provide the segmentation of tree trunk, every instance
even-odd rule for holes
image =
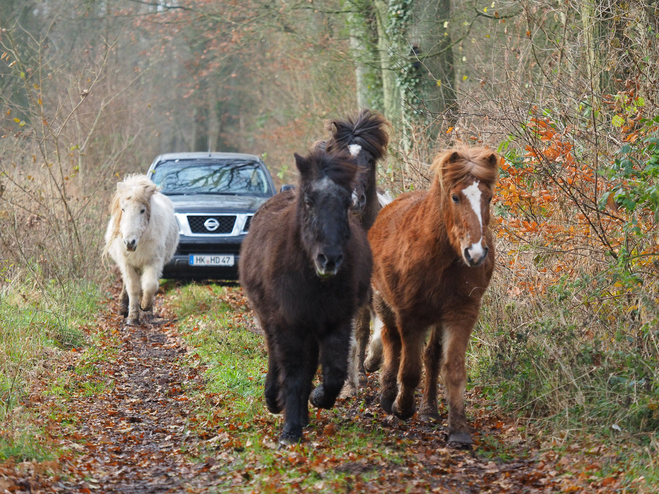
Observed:
[[[382,78],[383,106],[384,113],[386,118],[396,125],[401,121],[401,100],[400,91],[396,83],[396,73],[394,72],[395,62],[395,53],[392,53],[392,41],[387,33],[387,29],[389,25],[389,3],[385,0],[374,0],[375,11],[377,20],[378,44],[378,48]]]
[[[355,66],[356,90],[357,104],[359,108],[369,108],[382,111],[382,73],[380,67],[377,40],[377,23],[373,6],[369,0],[346,0],[343,4],[343,8],[347,13],[347,25],[349,30],[351,55]]]

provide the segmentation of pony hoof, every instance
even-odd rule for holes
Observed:
[[[448,439],[448,444],[453,447],[460,449],[468,449],[474,443],[469,433],[465,432],[451,432]]]
[[[323,385],[322,384],[315,388],[310,397],[311,404],[317,408],[330,409],[334,406],[335,400],[330,400],[326,395]]]
[[[124,304],[120,305],[119,312],[121,316],[127,317],[129,313],[128,305],[122,305]]]
[[[414,405],[407,410],[404,409],[400,411],[398,405],[394,401],[392,408],[392,413],[401,420],[405,420],[409,419],[415,415],[416,411]]]
[[[279,440],[279,449],[285,448],[290,445],[299,443],[302,439],[302,427],[290,427],[285,426]]]
[[[281,413],[282,409],[282,408],[277,401],[278,400],[270,400],[266,397],[266,405],[270,413],[277,414]]]
[[[140,323],[139,318],[128,318],[126,321],[126,326],[138,326]]]
[[[381,365],[381,359],[375,359],[367,358],[364,363],[364,367],[365,371],[371,373],[376,371],[380,369]]]
[[[435,423],[441,421],[441,417],[440,416],[437,412],[425,411],[421,411],[420,413],[419,411],[418,419],[423,422],[428,423]]]
[[[391,397],[385,396],[387,395],[382,394],[380,398],[380,404],[387,414],[392,414],[392,407],[395,400],[395,396]]]
[[[339,399],[346,399],[354,397],[357,395],[357,390],[354,386],[345,384],[339,396]]]

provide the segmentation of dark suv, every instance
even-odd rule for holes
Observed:
[[[274,195],[275,189],[270,173],[259,157],[254,155],[231,153],[174,153],[159,155],[149,168],[148,175],[173,202],[179,227],[180,241],[174,257],[164,268],[163,278],[238,280],[238,263],[241,244],[249,229],[251,218],[261,204]]]

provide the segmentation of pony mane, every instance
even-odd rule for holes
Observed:
[[[113,240],[120,235],[120,225],[122,216],[121,203],[121,198],[130,198],[145,205],[147,210],[147,215],[150,216],[150,201],[151,197],[157,189],[156,185],[144,174],[132,174],[126,176],[123,181],[118,183],[110,205],[110,209],[112,225],[112,233],[103,251],[103,256],[107,255],[109,247]]]
[[[330,120],[327,124],[327,129],[333,134],[325,143],[326,148],[329,153],[347,149],[349,145],[358,145],[372,156],[374,160],[378,160],[385,156],[389,140],[389,130],[391,126],[385,117],[368,109],[363,109],[356,118],[348,117],[343,120]],[[319,148],[319,142],[314,147]]]
[[[329,154],[317,146],[303,159],[306,164],[305,171],[301,170],[300,189],[308,182],[321,180],[325,177],[329,177],[333,182],[340,186],[352,191],[352,182],[358,169],[353,157],[348,152],[342,151],[336,152]]]
[[[466,178],[471,177],[485,183],[492,190],[498,178],[498,168],[499,158],[497,154],[491,150],[486,148],[472,148],[462,147],[447,150],[436,156],[431,166],[437,176],[442,187],[451,187]]]

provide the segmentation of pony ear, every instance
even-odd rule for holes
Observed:
[[[122,193],[129,189],[129,187],[123,182],[118,182],[117,185],[117,192]]]
[[[459,152],[455,151],[448,157],[447,163],[454,163],[462,159],[462,158]]]
[[[498,165],[498,158],[496,154],[494,153],[493,153],[489,156],[488,161],[489,164],[492,168],[496,168]]]
[[[155,183],[144,184],[143,187],[147,198],[150,198],[156,190],[156,186],[157,187]]]
[[[296,153],[294,153],[294,154],[296,165],[299,171],[302,176],[306,176],[308,173],[310,169],[310,165],[309,161],[305,158],[301,156]]]

